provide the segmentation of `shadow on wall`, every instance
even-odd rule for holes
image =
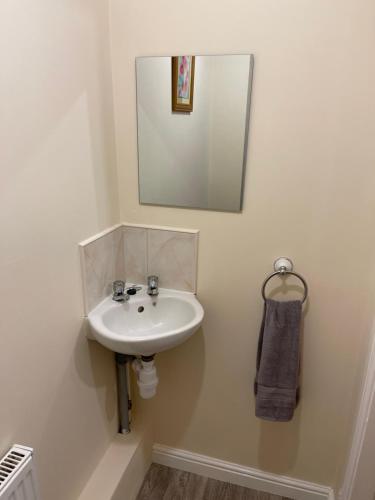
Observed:
[[[156,428],[159,435],[164,435],[166,431],[165,427],[168,427],[169,442],[179,442],[184,435],[191,422],[198,401],[200,397],[205,365],[205,348],[203,331],[201,327],[189,340],[173,349],[156,355],[156,364],[159,380],[156,398],[148,401],[137,398],[136,405],[138,413],[152,413],[155,418],[161,419],[157,421]],[[160,407],[169,408],[171,418],[166,419],[160,418]],[[155,439],[158,443],[158,434]],[[134,391],[138,392],[135,385]],[[192,360],[194,361],[192,370]]]
[[[80,379],[84,382],[86,386],[90,387],[96,392],[102,415],[106,422],[116,419],[117,423],[117,402],[116,381],[115,360],[114,353],[99,344],[99,342],[88,340],[86,334],[88,326],[85,319],[77,341],[75,352],[75,366]]]
[[[297,460],[299,444],[300,416],[300,408],[298,408],[292,421],[290,422],[272,422],[262,421],[260,427],[260,436],[258,448],[258,453],[259,467],[263,470],[274,473],[281,474],[286,474],[293,468]]]
[[[44,421],[40,447],[44,452],[37,455],[38,467],[43,473],[40,479],[49,478],[47,483],[41,482],[43,498],[50,498],[55,497],[55,491],[48,491],[52,484],[62,495],[66,488],[66,482],[78,477],[74,485],[76,489],[74,493],[78,496],[93,469],[97,464],[103,453],[103,441],[110,441],[117,429],[117,401],[115,389],[115,372],[112,352],[108,351],[97,343],[87,340],[84,328],[80,328],[75,345],[65,369],[59,378],[59,385],[50,397],[49,404],[42,411]],[[80,464],[80,470],[77,471],[77,462],[68,458],[73,453],[78,453],[85,457]],[[56,433],[63,435],[63,439],[59,441],[58,450],[56,446]],[[54,368],[52,364],[50,368],[52,374]],[[85,412],[79,411],[84,406]],[[85,453],[90,448],[90,454]],[[97,435],[97,439],[92,438]]]

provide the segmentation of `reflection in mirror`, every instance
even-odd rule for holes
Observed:
[[[242,193],[246,160],[253,59],[252,55],[143,57],[136,60],[137,80],[138,153],[139,169],[139,191],[141,203],[229,211],[240,211],[242,207]]]

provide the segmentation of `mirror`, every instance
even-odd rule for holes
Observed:
[[[144,57],[136,59],[139,181],[140,203],[238,212],[242,207],[243,182],[246,162],[253,60],[253,55],[219,55],[213,56]]]

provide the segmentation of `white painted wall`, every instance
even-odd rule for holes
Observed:
[[[375,401],[373,397],[373,401],[371,406],[363,444],[360,454],[357,471],[350,500],[374,500],[375,490],[375,476],[374,472],[375,456]]]
[[[351,437],[351,447],[346,466],[343,472],[338,500],[373,500],[375,492],[374,466],[375,458],[375,448],[374,444],[375,440],[375,346],[374,323],[371,333],[368,346],[368,361],[364,364],[363,383],[362,391],[358,398],[358,411],[357,416]]]
[[[78,242],[118,220],[118,208],[113,131],[112,96],[108,50],[108,4],[99,0],[62,0],[58,2],[43,0],[3,0],[0,4],[0,317],[0,376],[1,384],[0,425],[0,456],[14,441],[35,447],[38,473],[43,500],[75,500],[117,429],[115,383],[112,354],[96,344],[87,342],[82,329],[83,310]]]

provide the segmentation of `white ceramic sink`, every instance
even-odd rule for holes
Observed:
[[[141,291],[130,297],[129,301],[121,303],[113,301],[111,297],[108,297],[89,313],[88,318],[92,333],[95,339],[107,348],[119,353],[135,355],[152,355],[179,345],[187,339],[198,329],[202,322],[204,314],[203,308],[196,298],[192,293],[160,288],[158,297],[150,297],[147,293],[147,287],[143,286]]]

